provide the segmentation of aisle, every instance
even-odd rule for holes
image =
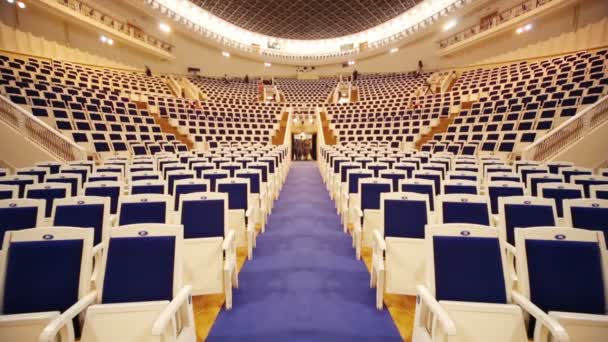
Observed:
[[[399,334],[387,310],[379,311],[375,309],[375,290],[369,288],[369,275],[363,263],[356,261],[349,236],[343,233],[339,219],[323,183],[315,162],[293,162],[287,181],[271,215],[266,233],[258,238],[258,246],[254,251],[254,259],[246,264],[240,275],[241,288],[235,291],[233,310],[221,312],[208,337],[210,341],[401,341]]]

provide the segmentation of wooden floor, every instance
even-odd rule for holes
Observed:
[[[193,306],[197,337],[197,340],[205,341],[218,315],[223,308],[224,304],[224,295],[219,294],[217,295],[211,295],[197,296],[193,298]],[[413,324],[415,315],[415,296],[409,296],[385,294],[384,303],[398,329],[400,334],[404,341],[411,341]],[[240,272],[245,263],[247,255],[247,248],[239,248],[237,255],[237,267]],[[368,270],[371,271],[371,256],[372,252],[370,248],[363,248],[362,253],[362,258]],[[353,249],[353,258],[355,257]]]
[[[207,337],[218,315],[223,308],[225,299],[224,294],[219,294],[215,295],[206,295],[193,297],[193,307],[197,337],[197,341],[204,341]],[[239,272],[244,265],[247,258],[247,247],[242,247],[237,250],[237,268]]]
[[[384,304],[389,311],[394,322],[398,329],[400,334],[404,341],[411,341],[415,314],[416,296],[410,296],[390,294],[384,294]],[[362,258],[369,272],[371,269],[372,248],[362,248]]]

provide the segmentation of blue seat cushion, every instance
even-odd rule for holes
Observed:
[[[135,203],[122,203],[119,220],[119,224],[123,225],[145,223],[166,223],[166,204],[163,202],[137,202]]]
[[[101,242],[104,216],[104,207],[100,204],[84,204],[82,205],[62,205],[57,207],[56,210],[53,223],[56,226],[78,227],[87,228],[94,228],[94,243],[95,245]]]
[[[184,227],[184,238],[195,238],[218,237],[223,237],[225,224],[224,219],[224,200],[202,200],[198,201],[185,201],[181,214],[181,222]]]
[[[605,299],[600,251],[597,243],[587,242],[548,240],[526,240],[526,250],[530,287],[531,300],[545,312],[554,311],[561,311],[594,314],[605,314]]]
[[[434,236],[433,241],[436,299],[441,300],[506,304],[506,294],[499,240],[494,238]]]
[[[425,235],[425,227],[428,222],[426,205],[424,201],[406,200],[384,200],[384,232],[386,237],[394,237],[413,238],[424,239]]]
[[[106,304],[113,303],[122,303],[152,301],[171,300],[173,296],[174,262],[175,254],[175,237],[167,236],[149,237],[138,237],[112,238],[109,243],[107,261],[103,285],[103,294],[102,303]]]
[[[53,311],[63,312],[75,303],[78,299],[83,240],[46,240],[42,241],[14,242],[10,244],[7,263],[3,310],[3,314],[14,314]]]
[[[511,204],[505,206],[506,228],[507,242],[514,245],[514,228],[521,228],[545,226],[554,226],[555,222],[552,209],[550,206],[544,206],[520,204]]]

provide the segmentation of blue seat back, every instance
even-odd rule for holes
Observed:
[[[381,175],[381,178],[388,179],[392,181],[392,190],[394,191],[398,191],[399,185],[399,181],[407,178],[405,174],[399,174],[387,173],[389,174],[385,174]]]
[[[450,184],[446,184],[444,187],[444,194],[471,194],[476,195],[477,193],[477,187],[472,185],[464,185]]]
[[[531,188],[531,195],[534,196],[538,196],[539,191],[538,193],[539,184],[544,183],[557,183],[562,182],[562,178],[561,177],[557,177],[546,175],[545,176],[547,177],[539,178],[532,178],[530,182]]]
[[[168,191],[169,195],[173,195],[173,191],[174,185],[176,180],[190,179],[194,178],[193,175],[189,174],[180,174],[176,175],[170,175],[167,177]]]
[[[47,180],[47,182],[52,183],[59,183],[68,184],[70,185],[69,189],[70,189],[71,196],[77,196],[78,192],[78,178],[52,178]]]
[[[227,193],[229,198],[229,209],[239,209],[248,210],[248,198],[247,183],[222,183],[218,185],[217,191],[220,192]]]
[[[101,302],[104,304],[171,300],[173,296],[174,264],[176,242],[174,236],[141,236],[137,237],[131,237],[111,238],[107,248],[107,259],[103,283],[103,293]]]
[[[488,187],[488,194],[490,199],[491,209],[492,214],[498,214],[499,210],[498,205],[498,199],[501,197],[524,196],[524,191],[522,187],[511,187],[503,186],[501,187]]]
[[[119,223],[121,225],[125,225],[147,223],[166,223],[166,202],[128,202],[126,203],[122,203],[120,212]]]
[[[268,174],[268,170],[266,166],[264,165],[249,165],[249,168],[260,170],[261,170],[262,176],[262,182],[265,183],[267,182]]]
[[[50,217],[52,213],[53,203],[55,199],[60,198],[66,198],[66,189],[50,188],[48,189],[32,189],[28,190],[27,194],[27,198],[34,199],[41,199],[45,200],[45,217]]]
[[[252,194],[259,194],[260,192],[260,175],[256,173],[240,173],[236,176],[238,178],[249,179],[250,191]]]
[[[427,194],[429,197],[429,204],[431,211],[434,211],[434,198],[435,194],[433,192],[433,187],[429,184],[402,184],[401,189],[401,191],[406,192],[411,192],[423,194]]]
[[[207,186],[206,184],[179,184],[176,186],[176,190],[174,196],[174,210],[178,211],[180,198],[182,194],[187,194],[197,192],[204,192],[208,191]]]
[[[214,167],[210,165],[195,165],[192,169],[195,171],[197,179],[198,178],[202,178],[202,175],[203,171],[210,170],[214,169]]]
[[[83,245],[83,240],[54,240],[11,242],[9,246],[3,302],[3,314],[16,314],[55,311],[63,312],[78,301]]]
[[[555,226],[555,220],[551,206],[543,205],[515,204],[507,204],[505,207],[505,222],[507,242],[514,245],[514,228],[520,228],[550,226]]]
[[[382,193],[387,192],[391,192],[391,184],[381,183],[361,183],[361,210],[374,209],[380,209],[380,197]]]
[[[563,200],[568,199],[577,199],[582,198],[582,194],[580,190],[574,189],[545,188],[542,192],[542,197],[547,198],[551,198],[555,200],[556,206],[556,210],[558,217],[563,217]]]
[[[184,227],[184,239],[194,238],[223,237],[225,225],[224,218],[224,201],[220,199],[205,199],[203,200],[189,201],[184,201],[181,213],[181,223]]]
[[[121,191],[120,187],[91,187],[85,189],[85,196],[91,196],[106,197],[110,198],[110,214],[116,214],[117,212],[118,202]]]
[[[434,270],[436,297],[439,301],[443,300],[456,301],[505,304],[507,302],[500,245],[498,238],[459,236],[433,236]]]
[[[9,207],[7,208],[0,208],[0,241],[4,241],[4,235],[6,231],[33,228],[37,227],[37,221],[38,207]]]
[[[151,184],[139,185],[132,185],[131,190],[130,194],[132,195],[145,194],[164,194],[165,190],[165,186],[160,184],[155,184],[149,183]]]
[[[424,239],[425,235],[425,227],[428,222],[426,203],[424,201],[403,199],[396,200],[391,199],[384,201],[384,233],[386,237],[394,237],[411,238]]]
[[[419,174],[415,176],[415,178],[420,179],[425,179],[434,181],[435,185],[435,195],[439,195],[441,187],[441,176],[437,174]]]
[[[53,224],[55,226],[71,227],[94,228],[94,246],[101,242],[102,238],[102,233],[104,222],[104,206],[101,204],[79,204],[77,205],[58,205],[56,208]]]
[[[486,226],[490,225],[490,218],[488,212],[488,208],[486,203],[470,202],[463,201],[459,202],[446,202],[442,203],[442,207],[443,223],[466,223],[482,225]]]
[[[359,183],[361,179],[367,178],[371,178],[372,176],[371,174],[367,173],[361,173],[353,172],[348,175],[349,193],[357,193],[359,188]]]
[[[530,300],[545,312],[553,311],[572,312],[605,315],[605,299],[603,279],[603,270],[601,262],[601,252],[597,243],[559,240],[539,240],[529,239],[525,241],[529,280]]]
[[[575,184],[579,184],[583,186],[584,194],[585,198],[589,198],[591,197],[590,192],[590,187],[591,185],[595,185],[608,184],[608,180],[590,179],[580,179],[582,180],[577,180],[576,179]]]
[[[4,180],[0,180],[0,184],[13,185],[17,185],[19,189],[18,192],[18,197],[20,198],[24,198],[26,185],[30,184],[34,184],[34,180],[18,179],[6,179]]]
[[[218,179],[222,179],[227,178],[227,175],[225,174],[217,174],[213,173],[215,174],[205,174],[204,173],[203,178],[209,180],[210,188],[211,191],[217,191],[216,188],[216,184]]]
[[[602,231],[608,246],[608,208],[602,207],[579,207],[573,206],[571,209],[572,226],[575,228],[579,228]]]

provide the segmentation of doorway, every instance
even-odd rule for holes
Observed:
[[[292,160],[299,161],[316,160],[317,156],[316,145],[317,145],[316,138],[316,134],[304,133],[305,132],[297,134],[292,135]]]

